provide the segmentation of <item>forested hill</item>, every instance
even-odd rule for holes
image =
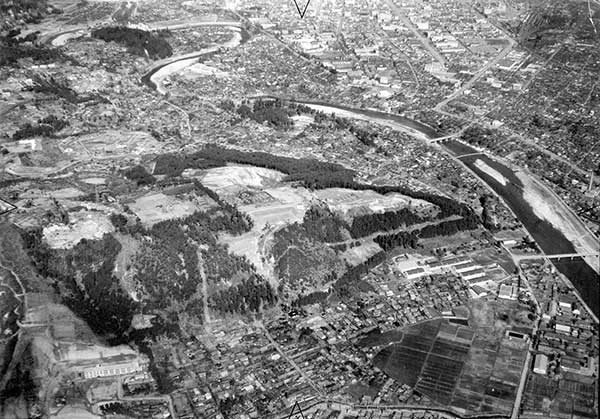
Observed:
[[[357,190],[372,190],[381,194],[394,193],[400,193],[415,199],[422,199],[437,205],[440,209],[440,217],[446,217],[452,215],[466,216],[472,213],[471,207],[447,197],[423,191],[416,191],[402,185],[375,185],[363,184],[355,181],[356,172],[341,165],[307,158],[293,158],[275,155],[263,152],[247,152],[210,145],[195,153],[185,155],[175,154],[162,155],[157,158],[154,173],[159,175],[178,176],[186,169],[206,169],[224,166],[228,163],[247,164],[277,170],[288,175],[287,181],[296,182],[309,189],[342,188]]]
[[[131,28],[123,26],[118,26],[114,27],[103,27],[92,31],[92,37],[108,42],[112,41],[128,47],[131,53],[142,56],[148,55],[151,59],[160,59],[168,57],[173,54],[172,48],[168,41],[165,39],[164,32],[150,32],[135,28]]]

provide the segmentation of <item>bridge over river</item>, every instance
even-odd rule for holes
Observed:
[[[551,254],[549,255],[545,254],[523,255],[513,255],[514,259],[519,261],[537,259],[549,259],[554,260],[567,259],[571,259],[586,257],[594,257],[600,260],[600,252],[582,252],[578,253],[573,253]]]

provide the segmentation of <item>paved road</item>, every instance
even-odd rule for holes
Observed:
[[[270,334],[268,330],[261,321],[256,324],[264,331],[265,335],[270,342],[281,356],[300,374],[313,389],[314,391],[322,397],[323,393],[321,389],[317,387],[310,377],[299,367],[297,363],[286,354],[281,347],[273,338]]]
[[[514,47],[515,43],[511,38],[508,45],[503,48],[493,59],[489,61],[478,71],[474,75],[471,79],[462,85],[462,86],[441,102],[436,105],[435,110],[441,109],[451,101],[463,94],[467,90],[471,89],[474,84],[482,77],[483,77],[488,70],[495,66],[511,52]]]
[[[392,11],[402,22],[419,40],[422,44],[427,50],[433,58],[441,64],[445,66],[447,63],[447,61],[435,47],[428,38],[424,36],[412,22],[396,4],[391,0],[384,0],[388,6]]]

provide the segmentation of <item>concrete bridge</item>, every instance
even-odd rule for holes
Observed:
[[[571,259],[582,257],[595,257],[600,259],[600,252],[583,252],[579,253],[573,253],[553,254],[549,255],[545,254],[525,255],[514,255],[514,258],[519,261],[523,260],[534,259],[544,259],[544,258],[557,260],[564,259]]]

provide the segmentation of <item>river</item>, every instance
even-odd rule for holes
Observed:
[[[497,193],[501,196],[527,230],[546,254],[577,253],[574,247],[564,234],[547,221],[537,216],[530,204],[523,197],[523,184],[512,169],[464,144],[453,141],[441,144],[446,150],[455,155],[474,154],[470,156],[461,157],[461,161],[475,173]],[[363,109],[317,101],[292,100],[284,98],[279,98],[311,107],[326,112],[339,114],[343,116],[367,120],[397,128],[423,139],[431,139],[443,136],[429,126],[402,116],[373,110]],[[600,307],[600,292],[599,287],[600,275],[581,258],[570,260],[552,261],[555,267],[567,277],[579,292],[582,298],[597,317]],[[172,58],[169,62],[155,66],[141,80],[151,88],[157,91],[157,86],[151,79],[154,74],[166,66],[175,64],[177,61],[191,59],[190,55]],[[481,162],[496,171],[496,176],[489,175],[490,170],[482,170]],[[241,44],[249,38],[247,32],[242,29]],[[258,96],[275,100],[276,96]],[[196,59],[204,54],[200,52],[193,57]]]
[[[564,234],[547,221],[537,216],[530,204],[523,197],[523,184],[512,169],[471,147],[456,141],[441,143],[441,146],[454,155],[470,155],[459,159],[474,172],[499,195],[501,196],[527,230],[536,241],[545,254],[554,254],[577,253],[572,243],[566,238]],[[579,292],[582,298],[595,315],[599,317],[600,301],[600,291],[598,286],[600,282],[600,275],[585,261],[581,258],[552,260],[555,267],[568,278]],[[334,105],[322,102],[293,100],[292,102],[303,104],[323,111],[338,113],[342,116],[348,116],[352,114],[359,119],[367,117],[370,121],[387,124],[392,123],[405,126],[409,131],[418,130],[421,136],[425,136],[430,139],[443,136],[430,127],[402,116],[371,110],[357,109],[346,106]],[[482,162],[497,172],[497,176],[492,176],[481,168],[477,161]]]
[[[531,206],[523,197],[523,185],[521,181],[513,171],[505,165],[493,159],[462,143],[455,141],[451,141],[444,144],[445,148],[457,155],[467,155],[459,159],[474,172],[496,192],[500,195],[515,214],[543,251],[548,254],[576,253],[576,249],[564,234],[547,221],[538,217]],[[573,258],[575,259],[551,260],[555,267],[567,277],[578,290],[582,298],[594,313],[598,317],[600,305],[600,292],[598,286],[600,278],[597,272],[581,258]],[[480,164],[476,164],[477,160],[483,162],[504,177],[509,182],[502,182],[482,169]]]
[[[152,89],[164,95],[166,92],[162,85],[162,80],[169,75],[178,72],[191,65],[198,62],[199,58],[207,57],[225,48],[233,48],[246,42],[250,39],[250,35],[245,28],[239,26],[235,26],[230,23],[222,23],[216,22],[211,24],[213,26],[223,26],[232,30],[233,35],[231,39],[225,43],[186,54],[167,58],[156,63],[142,76],[141,81]]]

